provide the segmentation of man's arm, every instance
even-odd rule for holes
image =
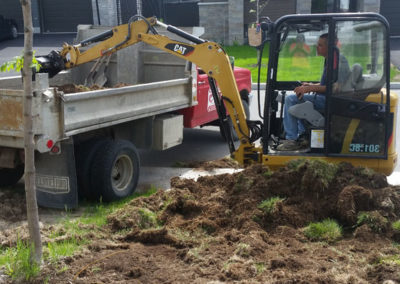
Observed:
[[[302,85],[295,88],[294,91],[299,99],[302,99],[303,95],[306,93],[314,92],[319,93],[325,93],[326,91],[326,86],[322,85],[319,84],[321,83],[313,84],[307,83],[303,83]]]

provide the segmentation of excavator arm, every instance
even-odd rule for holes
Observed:
[[[49,55],[36,58],[42,66],[40,72],[46,72],[51,77],[63,70],[72,68],[111,54],[121,49],[139,42],[143,42],[196,64],[208,75],[211,88],[219,117],[227,137],[232,137],[226,114],[228,112],[241,144],[236,150],[232,138],[227,140],[233,158],[241,164],[248,164],[252,162],[262,162],[262,149],[254,146],[254,141],[258,139],[261,133],[259,125],[247,119],[241,100],[229,58],[221,46],[216,43],[206,41],[185,32],[175,27],[166,25],[157,21],[155,17],[146,19],[142,18],[116,27],[111,30],[86,40],[77,45],[72,45],[65,44],[60,52],[53,51]],[[194,43],[191,44],[173,40],[166,36],[158,34],[154,27],[157,23],[169,31]],[[81,52],[80,48],[96,42],[100,42]],[[219,96],[218,87],[221,93]]]

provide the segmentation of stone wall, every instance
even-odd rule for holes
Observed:
[[[228,44],[231,45],[236,43],[239,44],[243,44],[244,38],[244,16],[243,7],[244,5],[243,0],[229,0],[228,3]]]
[[[118,25],[117,10],[116,0],[103,0],[98,2],[100,18],[100,24],[103,26],[113,26]],[[98,19],[98,13],[96,7],[96,0],[92,0],[93,18],[93,23],[97,26],[99,22]]]
[[[205,28],[205,32],[202,37],[208,40],[217,42],[222,44],[231,45],[235,43],[243,44],[244,40],[243,6],[243,0],[230,0],[226,2],[199,2],[199,18],[200,26]]]
[[[201,27],[204,27],[205,31],[202,38],[212,41],[218,42],[224,44],[228,42],[228,6],[228,2],[206,2],[204,3],[199,3],[199,23]]]
[[[312,0],[297,0],[296,7],[296,13],[301,14],[307,14],[311,13],[311,6]]]

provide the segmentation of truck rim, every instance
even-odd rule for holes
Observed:
[[[122,191],[126,190],[130,183],[132,179],[134,171],[132,162],[128,155],[122,155],[118,156],[113,166],[111,173],[111,178],[113,187],[118,191]]]

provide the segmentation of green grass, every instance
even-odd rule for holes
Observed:
[[[317,223],[312,223],[307,226],[304,231],[305,236],[309,239],[313,241],[325,241],[329,243],[333,242],[339,239],[342,235],[342,229],[339,224],[335,221],[330,219],[327,219]]]
[[[107,204],[100,203],[87,203],[80,206],[85,207],[85,211],[81,217],[72,219],[68,217],[58,223],[52,232],[47,236],[51,239],[43,249],[43,261],[55,263],[62,257],[72,256],[85,245],[90,243],[90,239],[87,238],[88,234],[95,234],[97,230],[106,224],[108,215],[126,204],[133,199],[142,196],[149,196],[155,193],[158,189],[152,188],[144,194],[135,194],[125,199]],[[15,247],[0,248],[0,268],[14,280],[30,280],[40,272],[39,266],[32,265],[30,261],[31,249],[27,243],[18,239]],[[151,215],[147,212],[143,212],[143,217],[152,219]],[[67,268],[63,267],[60,269],[64,270]]]
[[[258,53],[256,48],[246,45],[239,46],[238,44],[233,46],[225,46],[224,48],[226,52],[227,52],[229,56],[233,56],[235,59],[235,66],[249,69],[251,71],[253,84],[257,82],[258,72]],[[266,46],[263,52],[263,56],[260,81],[262,83],[266,82],[267,71],[269,51],[268,51],[270,47]]]
[[[373,211],[369,212],[360,212],[357,217],[357,221],[356,225],[359,226],[366,224],[371,230],[377,233],[381,233],[381,232],[385,231],[388,224],[388,220],[377,212],[378,211]]]
[[[40,271],[40,267],[36,264],[30,261],[31,252],[33,249],[29,244],[19,239],[17,241],[16,247],[12,247],[8,248],[2,250],[0,256],[0,266],[3,267],[5,273],[9,276],[14,280],[19,279],[28,281],[37,275]]]
[[[400,232],[400,220],[393,222],[392,225],[392,229],[398,232]]]
[[[261,202],[258,206],[258,208],[262,210],[264,213],[268,214],[272,214],[276,209],[276,204],[279,202],[281,202],[285,199],[278,197],[273,197],[271,198],[270,198]]]
[[[323,57],[309,56],[306,60],[307,64],[303,67],[299,67],[293,66],[293,58],[290,56],[288,51],[284,48],[279,62],[277,78],[280,81],[319,81],[320,79],[323,66]],[[246,68],[251,71],[253,84],[257,82],[258,72],[258,52],[256,48],[246,45],[235,45],[231,46],[224,46],[225,51],[231,56],[235,57],[235,66]],[[266,83],[269,52],[269,45],[266,44],[263,52],[263,56],[260,81],[262,83]],[[363,67],[366,71],[368,63],[366,60],[367,56],[346,56],[349,63],[350,67],[355,63],[360,63]],[[400,81],[400,71],[393,65],[390,70],[390,81]],[[342,46],[343,52],[348,54],[355,53],[350,51],[346,52],[346,47]],[[315,54],[314,48],[309,54]],[[286,52],[288,56],[284,56]],[[361,54],[358,51],[357,54]]]
[[[53,243],[49,242],[47,245],[47,248],[44,259],[49,261],[51,262],[55,262],[61,257],[72,256],[79,248],[82,243],[77,240],[78,239],[72,238],[74,239],[66,240],[61,242],[57,242]]]

